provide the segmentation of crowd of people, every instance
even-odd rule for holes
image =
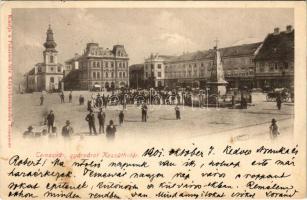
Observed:
[[[178,105],[181,101],[181,96],[185,94],[181,93],[181,94],[173,92],[159,91],[152,90],[150,91],[144,90],[140,91],[136,90],[126,90],[124,91],[114,91],[111,93],[93,93],[87,100],[87,109],[88,113],[85,117],[85,121],[87,122],[89,130],[89,135],[94,135],[105,134],[108,140],[113,140],[115,137],[117,131],[116,127],[124,125],[125,116],[124,111],[126,108],[127,104],[135,104],[141,108],[141,122],[147,122],[148,114],[148,104],[167,104],[172,105],[176,104],[175,109],[175,115],[177,120],[180,119],[180,109]],[[119,125],[115,124],[113,119],[110,120],[107,126],[105,126],[106,117],[106,113],[107,107],[113,105],[122,105],[122,110],[119,111],[118,118]],[[57,129],[54,124],[55,120],[55,115],[52,109],[45,118],[46,129],[43,134],[48,134],[52,135],[57,134]],[[61,135],[65,138],[69,138],[74,134],[74,130],[71,124],[70,120],[66,120],[65,124],[61,130]],[[25,137],[34,136],[33,127],[29,126],[27,131],[23,132]],[[85,98],[82,94],[78,96],[79,105],[81,106],[85,104]],[[65,96],[64,92],[60,92],[59,94],[60,100],[60,104],[65,103]],[[40,97],[40,105],[44,104],[45,95],[43,93]],[[68,103],[72,103],[72,91],[70,91],[68,95]],[[98,121],[98,131],[96,128],[96,121]],[[150,98],[152,94],[155,98]]]
[[[148,105],[174,105],[175,115],[176,121],[181,119],[180,109],[179,105],[185,105],[190,104],[193,100],[193,95],[195,98],[195,92],[191,91],[167,90],[157,90],[153,89],[143,90],[127,89],[125,90],[117,90],[106,93],[93,93],[87,100],[87,109],[88,113],[85,117],[85,121],[87,122],[89,129],[89,134],[91,135],[106,134],[107,139],[114,140],[117,129],[113,119],[111,119],[105,128],[106,115],[105,111],[108,106],[117,105],[121,105],[122,107],[118,114],[119,127],[124,124],[125,115],[123,111],[126,110],[127,104],[141,106],[141,122],[147,122],[148,114]],[[57,131],[56,127],[54,126],[55,116],[52,110],[51,110],[46,117],[47,133],[56,133]],[[63,137],[68,138],[74,134],[74,130],[69,120],[67,120],[61,131]],[[272,118],[272,124],[270,127],[271,133],[275,133],[278,128],[276,124],[276,120]],[[200,90],[197,95],[200,102],[206,98],[206,94]],[[85,104],[85,98],[81,93],[78,98],[78,102],[81,106]],[[241,97],[241,107],[247,109],[247,103],[246,99]],[[60,99],[60,103],[65,103],[65,96],[64,92],[60,92],[59,95]],[[30,137],[33,127],[29,126],[27,131],[23,134]],[[277,104],[277,107],[280,111],[282,102],[278,96],[276,100]],[[72,91],[70,91],[68,95],[68,103],[72,103]],[[44,93],[40,97],[40,105],[44,105]],[[98,132],[96,128],[96,118],[98,122]],[[234,96],[232,99],[234,105]]]

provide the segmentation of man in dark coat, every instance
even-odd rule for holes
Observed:
[[[64,101],[65,98],[63,90],[60,95],[61,103],[65,103],[65,99]]]
[[[70,121],[68,120],[67,119],[66,124],[62,129],[62,136],[65,137],[70,137],[73,133],[73,129],[71,125],[70,126]]]
[[[88,100],[87,105],[87,110],[90,111],[92,110],[92,105],[90,100]]]
[[[90,110],[90,113],[86,116],[85,120],[87,121],[89,126],[90,134],[92,134],[92,128],[93,130],[95,135],[97,134],[95,124],[95,117],[92,110]]]
[[[123,124],[124,120],[124,115],[123,111],[120,111],[119,116],[119,123],[120,125]]]
[[[42,106],[44,101],[44,97],[43,93],[40,97],[40,105]]]
[[[104,133],[104,129],[105,119],[106,115],[105,117],[105,111],[104,113],[101,107],[100,110],[98,114],[97,113],[97,117],[99,122],[99,134],[101,134],[101,130],[103,134]]]
[[[148,110],[146,103],[143,103],[141,110],[142,108],[142,122],[146,122],[147,120],[147,108]]]
[[[70,91],[69,96],[69,103],[72,103],[72,91]]]
[[[281,109],[282,102],[281,95],[279,94],[276,99],[277,106],[278,110],[282,110]]]
[[[273,118],[271,124],[269,128],[270,128],[270,135],[271,139],[276,139],[279,134],[280,134],[278,128],[277,123],[276,125],[276,120],[277,119]]]
[[[178,105],[176,105],[175,110],[176,118],[177,120],[181,119],[180,114],[180,109]]]
[[[113,140],[115,138],[116,128],[114,124],[113,125],[113,120],[110,120],[109,124],[106,129],[106,136],[108,140]]]
[[[50,133],[50,129],[51,127],[51,131],[54,125],[55,116],[54,115],[52,109],[48,115],[47,114],[47,119],[48,133]]]

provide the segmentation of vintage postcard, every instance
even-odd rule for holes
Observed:
[[[1,2],[0,92],[1,96],[0,175],[0,199],[197,199],[220,198],[230,199],[305,198],[306,191],[306,3],[293,1],[273,2],[141,2],[78,1],[68,2]]]

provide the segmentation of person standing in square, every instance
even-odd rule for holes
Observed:
[[[143,103],[141,110],[142,108],[142,122],[147,122],[147,108],[148,110],[146,103]]]
[[[70,91],[69,96],[69,103],[72,103],[72,91]]]
[[[104,133],[104,129],[105,119],[106,116],[104,110],[103,112],[102,108],[100,108],[99,113],[98,112],[97,116],[99,123],[99,134],[101,134],[101,132]]]
[[[278,127],[276,123],[276,119],[274,117],[271,122],[270,129],[270,136],[272,140],[276,139],[279,134],[280,134],[278,128]]]
[[[67,138],[71,136],[73,133],[73,129],[71,125],[70,126],[70,121],[68,120],[66,120],[66,124],[62,129],[62,136]]]
[[[119,123],[120,125],[123,124],[124,120],[124,115],[123,111],[120,111],[119,116]]]
[[[113,120],[110,120],[109,124],[106,129],[106,136],[108,140],[113,140],[115,138],[116,128],[113,122]]]
[[[180,109],[178,105],[176,105],[175,109],[176,119],[179,120],[181,119],[180,114]]]
[[[47,116],[47,123],[48,129],[48,133],[50,133],[50,129],[51,127],[51,131],[54,125],[54,122],[55,118],[54,114],[52,110],[50,110],[50,112]]]
[[[92,130],[93,130],[95,135],[97,135],[95,124],[95,117],[92,110],[90,110],[88,115],[87,115],[85,119],[88,123],[90,132],[90,135],[92,135]]]

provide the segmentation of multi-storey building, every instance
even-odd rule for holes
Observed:
[[[102,88],[111,89],[125,87],[129,86],[129,74],[128,63],[129,59],[127,54],[123,45],[114,45],[112,50],[107,48],[99,47],[98,43],[88,43],[84,52],[82,56],[77,59],[78,63],[78,70],[72,70],[71,73],[74,73],[73,79],[77,79],[77,84],[78,88],[72,88],[75,89],[89,90],[98,86]],[[67,78],[65,81],[65,85],[70,85],[71,78]],[[69,73],[67,76],[69,77]]]
[[[278,28],[268,35],[263,42],[227,47],[219,49],[222,58],[225,80],[229,83],[228,87],[236,88],[245,87],[251,88],[278,87],[293,87],[294,75],[294,31],[289,24],[285,31],[279,32]],[[154,78],[154,82],[160,81],[163,86],[167,86],[173,88],[177,86],[186,87],[186,86],[195,87],[205,87],[210,77],[214,56],[214,50],[199,51],[190,53],[185,53],[179,56],[168,57],[164,59],[157,55],[151,55],[145,62],[145,79],[150,73]],[[160,66],[157,70],[154,66]],[[156,76],[157,72],[162,76]]]
[[[147,85],[149,87],[160,87],[165,86],[165,67],[164,63],[166,62],[174,56],[161,55],[157,54],[152,54],[148,57],[150,58],[145,59],[144,68],[144,75],[145,85]]]
[[[275,28],[273,33],[268,34],[264,41],[262,46],[257,54],[255,58],[256,68],[256,75],[255,73],[257,87],[261,88],[266,87],[278,88],[279,87],[285,87],[289,88],[293,87],[294,81],[294,31],[292,26],[288,25],[285,31],[279,31],[279,28]]]
[[[214,57],[214,50],[210,48],[210,50],[187,53],[170,59],[164,62],[165,68],[165,82],[167,86],[174,87],[179,86],[204,87],[209,79],[211,74],[211,69],[213,65]],[[225,80],[229,83],[228,87],[237,87],[242,86],[253,87],[255,69],[253,60],[256,52],[262,43],[254,43],[252,44],[248,44],[230,47],[223,48],[219,49],[222,58],[222,62],[225,74]]]
[[[37,63],[34,68],[31,69],[26,75],[26,85],[27,91],[55,91],[61,89],[61,84],[63,76],[63,65],[59,64],[57,59],[58,51],[55,49],[57,44],[54,40],[53,33],[50,24],[47,33],[46,41],[44,44],[45,50],[43,51],[43,55],[44,61],[41,63]]]

